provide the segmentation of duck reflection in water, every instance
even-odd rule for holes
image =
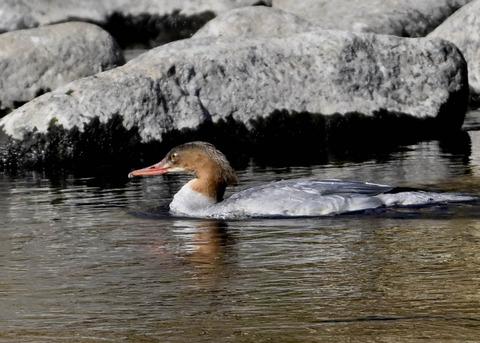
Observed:
[[[149,238],[150,242],[150,253],[156,259],[162,260],[162,269],[171,269],[173,273],[177,273],[173,271],[187,272],[188,278],[193,277],[196,287],[206,288],[214,286],[220,279],[225,277],[225,265],[229,264],[231,253],[234,247],[235,242],[233,237],[228,231],[228,225],[225,221],[213,219],[208,220],[176,219],[166,223],[169,227],[165,231]]]
[[[184,251],[184,257],[187,262],[187,267],[193,267],[193,269],[189,269],[193,274],[190,279],[193,283],[192,285],[195,289],[200,288],[207,289],[218,286],[224,279],[228,278],[230,268],[226,267],[229,263],[232,249],[234,245],[233,237],[228,232],[228,224],[221,220],[204,220],[195,223],[192,227],[192,222],[176,222],[177,228],[176,233],[182,235],[182,239],[186,239],[183,245]]]
[[[180,222],[182,228],[176,232],[185,232],[185,237],[190,242],[186,242],[185,247],[186,255],[189,260],[198,264],[199,266],[207,268],[214,268],[222,263],[224,255],[229,246],[233,244],[232,237],[227,233],[228,225],[225,221],[219,220],[205,220],[198,222],[192,227],[191,232],[183,231],[187,226],[184,222]]]

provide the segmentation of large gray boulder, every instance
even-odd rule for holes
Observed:
[[[472,0],[406,0],[402,1],[394,0],[301,0],[272,0],[273,7],[289,11],[307,19],[325,29],[338,29],[359,32],[369,32],[409,37],[423,37],[440,24],[457,9],[471,1]]]
[[[475,0],[457,11],[443,23],[432,32],[428,37],[435,38],[442,38],[453,42],[462,52],[468,64],[468,79],[472,95],[475,99],[480,97],[480,0]]]
[[[6,136],[20,140],[32,134],[46,133],[50,125],[59,124],[66,129],[81,128],[96,118],[103,123],[120,114],[124,128],[136,128],[143,142],[162,141],[163,136],[170,131],[197,127],[203,123],[229,118],[250,128],[252,120],[267,117],[276,110],[307,112],[319,115],[343,115],[353,112],[369,117],[381,112],[394,118],[401,115],[422,119],[440,118],[443,125],[452,130],[458,129],[463,122],[468,94],[466,66],[463,56],[454,45],[446,41],[430,39],[404,39],[399,37],[320,30],[278,38],[248,38],[240,40],[236,37],[192,39],[167,44],[142,55],[121,67],[73,82],[35,99],[0,120],[0,126]]]
[[[38,95],[54,89],[78,79],[104,71],[124,64],[123,54],[113,38],[105,31],[96,25],[77,22],[73,22],[5,33],[0,35],[0,111],[7,111],[34,98]]]
[[[262,6],[248,6],[241,8],[232,10],[221,14],[207,23],[199,30],[195,34],[193,38],[232,36],[246,37],[251,36],[275,36],[282,37],[297,33],[306,32],[320,28],[311,22],[292,13],[279,9]]]

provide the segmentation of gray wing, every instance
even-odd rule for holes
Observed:
[[[258,187],[250,188],[234,194],[216,206],[215,212],[222,213],[228,212],[233,213],[261,215],[322,215],[378,207],[382,203],[374,196],[389,191],[392,187],[383,185],[335,180],[312,180],[296,179],[269,183]]]
[[[378,184],[332,179],[315,180],[315,179],[296,179],[291,180],[287,180],[275,182],[255,188],[249,189],[253,193],[257,191],[263,192],[269,189],[283,189],[287,191],[300,191],[323,196],[335,194],[354,194],[369,195],[371,196],[380,194],[391,191],[394,187]]]

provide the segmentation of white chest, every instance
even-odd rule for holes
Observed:
[[[173,212],[192,216],[201,215],[205,215],[208,208],[215,204],[216,202],[214,199],[191,189],[190,184],[193,180],[182,187],[175,195],[170,205],[170,210]]]

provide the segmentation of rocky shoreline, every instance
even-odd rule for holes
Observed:
[[[195,1],[179,1],[174,8],[171,2],[142,1],[134,8],[129,2],[120,0],[103,1],[100,9],[98,1],[37,1],[33,7],[31,2],[7,0],[0,7],[1,36],[0,43],[4,48],[0,56],[2,72],[0,100],[4,117],[0,119],[0,170],[60,168],[77,169],[89,161],[95,161],[90,166],[143,163],[176,143],[191,139],[209,140],[233,155],[257,154],[259,159],[267,159],[282,150],[286,153],[302,150],[316,162],[325,160],[330,153],[344,154],[365,146],[374,151],[414,140],[458,136],[470,100],[479,94],[476,51],[480,41],[475,13],[480,12],[480,0],[405,1],[393,8],[374,0],[356,1],[354,12],[347,1],[332,8],[330,1],[304,1],[300,3],[284,0],[260,3],[253,1],[207,1],[197,6]],[[120,45],[144,46],[152,49],[125,64]]]

